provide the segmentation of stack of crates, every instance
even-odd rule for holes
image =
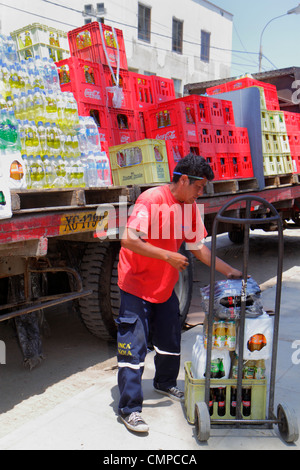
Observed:
[[[97,22],[93,22],[84,26],[68,32],[68,36],[71,58],[81,60],[82,64],[92,64],[91,67],[99,71],[98,75],[99,79],[96,84],[101,90],[97,95],[98,103],[86,99],[86,95],[81,93],[88,87],[81,87],[80,92],[76,94],[76,99],[84,104],[80,108],[81,115],[90,115],[98,117],[99,133],[105,135],[110,146],[120,145],[146,138],[143,114],[144,108],[149,104],[153,105],[161,101],[175,97],[174,85],[172,80],[164,79],[159,77],[139,75],[128,71],[127,60],[123,35],[121,30]],[[64,64],[57,63],[59,67]]]
[[[235,126],[232,102],[211,97],[194,95],[172,100],[150,107],[144,111],[145,126],[147,138],[160,139],[166,140],[169,159],[169,167],[171,175],[178,161],[188,153],[202,156],[210,163],[215,175],[215,180],[238,178],[253,177],[253,170],[247,129]]]
[[[69,57],[69,50],[67,36],[66,32],[37,23],[35,23],[19,29],[12,32],[11,35],[16,45],[19,57],[20,60],[32,58],[38,55],[42,58],[46,57],[48,58],[52,58],[55,62]]]
[[[229,92],[251,87],[258,87],[260,94],[261,124],[262,134],[263,167],[265,175],[289,174],[295,172],[299,167],[300,161],[295,153],[292,157],[291,150],[292,147],[294,152],[298,153],[297,144],[298,136],[295,136],[295,142],[293,136],[288,134],[286,123],[286,116],[293,113],[285,113],[280,110],[277,90],[274,85],[259,81],[246,76],[217,86],[206,89],[208,95],[215,95],[220,93]],[[289,124],[290,128],[293,127],[291,122]]]
[[[293,167],[289,141],[285,122],[284,113],[281,111],[273,111],[261,108],[262,143],[264,175],[267,176],[272,175],[293,173]]]
[[[298,113],[283,111],[289,143],[292,161],[293,167],[293,173],[300,173],[300,114]]]

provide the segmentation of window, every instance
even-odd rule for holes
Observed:
[[[88,4],[84,5],[84,13],[87,15],[91,15],[93,12],[93,8],[92,4]]]
[[[182,53],[183,30],[183,21],[178,20],[174,18],[173,17],[172,32],[172,51],[180,53]]]
[[[200,56],[201,60],[205,62],[209,62],[210,54],[210,37],[211,33],[201,30],[201,54]]]
[[[151,8],[145,6],[141,4],[138,4],[138,39],[144,40],[145,41],[150,42],[151,28]]]
[[[96,12],[97,14],[101,14],[105,13],[104,3],[97,3],[96,6]]]

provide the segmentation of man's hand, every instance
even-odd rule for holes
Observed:
[[[180,272],[184,271],[188,266],[189,264],[188,258],[187,258],[183,255],[181,253],[168,251],[166,261]]]
[[[234,268],[232,268],[232,271],[227,274],[227,278],[230,279],[241,279],[243,275],[242,272]]]

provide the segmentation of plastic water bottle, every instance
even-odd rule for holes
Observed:
[[[10,93],[9,75],[9,71],[7,66],[4,61],[1,60],[0,62],[1,78],[1,93],[5,99]]]
[[[65,124],[65,106],[66,106],[64,94],[65,93],[59,92],[57,94],[57,123],[59,127],[64,128]]]
[[[91,151],[99,150],[100,140],[100,138],[97,125],[92,117],[86,117],[85,119],[86,137],[87,135],[88,146]]]
[[[40,145],[38,133],[36,125],[35,125],[34,121],[31,121],[25,120],[23,124],[24,124],[25,142],[25,153],[28,155],[37,155],[39,151],[40,147]]]
[[[28,158],[28,162],[30,174],[31,182],[31,188],[36,189],[41,189],[44,187],[45,181],[45,171],[43,162],[40,155],[36,155],[30,154]]]
[[[54,156],[49,156],[48,154],[44,154],[43,156],[42,154],[42,159],[44,166],[45,175],[44,182],[44,188],[51,188],[55,187],[56,170]]]
[[[96,161],[94,155],[92,151],[88,151],[87,164],[87,175],[88,187],[97,187],[97,181],[98,177],[97,172],[97,168]]]
[[[48,122],[52,123],[57,122],[58,117],[57,113],[57,109],[56,98],[52,90],[50,90],[45,94],[46,100],[46,118]]]
[[[50,80],[50,88],[56,93],[60,92],[60,84],[59,79],[58,70],[54,61],[51,57],[50,59],[48,59],[49,68]]]
[[[26,109],[25,113],[26,117],[29,121],[33,121],[35,119],[35,115],[33,105],[33,91],[29,89],[26,95]]]
[[[16,46],[11,36],[7,36],[3,36],[2,50],[4,55],[5,60],[9,63],[14,63],[19,60],[18,59],[18,54],[16,48]]]
[[[22,154],[22,159],[24,163],[25,175],[25,184],[28,190],[29,189],[31,188],[31,179],[30,168],[28,160],[28,156],[26,154]]]
[[[68,186],[67,183],[66,166],[66,162],[62,155],[59,154],[54,156],[55,173],[54,187],[57,188],[63,188]]]
[[[0,109],[0,149],[5,153],[6,151],[10,152],[21,151],[21,143],[20,139],[18,123],[14,115],[13,111],[7,111],[4,109]]]
[[[40,147],[40,151],[42,155],[47,152],[48,148],[47,141],[47,131],[42,121],[39,121],[37,127],[38,134],[39,138]]]
[[[46,103],[47,103],[46,99],[45,94],[41,92],[40,88],[36,87],[35,87],[33,91],[32,99],[33,105],[33,113],[35,122],[39,122],[40,121],[45,122],[46,116]]]

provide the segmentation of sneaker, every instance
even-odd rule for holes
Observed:
[[[125,416],[120,414],[120,417],[123,422],[128,429],[132,431],[139,432],[148,432],[149,428],[148,424],[144,421],[139,412],[133,412],[130,414]]]
[[[179,401],[184,401],[184,392],[183,392],[177,388],[179,387],[173,386],[175,387],[171,387],[165,390],[157,389],[159,388],[154,388],[157,392],[165,395],[174,400]]]

